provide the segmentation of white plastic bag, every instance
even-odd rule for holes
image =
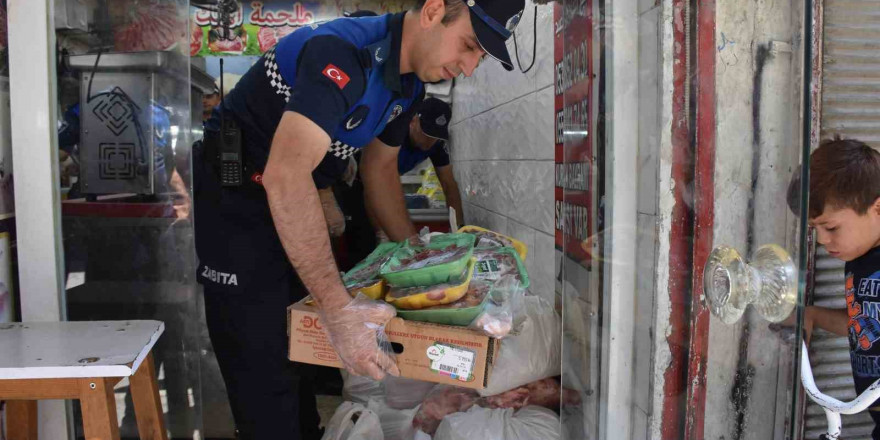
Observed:
[[[418,380],[400,377],[389,376],[383,378],[382,385],[384,389],[385,403],[391,408],[401,410],[414,408],[421,404],[430,391],[434,388],[437,384]]]
[[[365,405],[372,399],[381,399],[383,395],[382,381],[377,381],[369,377],[354,375],[343,369],[339,369],[343,380],[343,385],[342,396],[345,401],[359,403]]]
[[[560,375],[561,360],[561,321],[552,306],[545,299],[535,296],[524,296],[519,316],[524,318],[516,333],[505,338],[501,344],[499,355],[491,372],[487,387],[478,391],[481,396],[492,396],[546,378]]]
[[[358,403],[347,402],[343,402],[337,409],[327,426],[324,434],[321,440],[384,440],[384,435],[380,423],[378,415]]]
[[[559,418],[553,411],[541,407],[529,406],[515,412],[511,409],[489,409],[475,406],[466,412],[452,414],[443,419],[432,440],[556,440],[561,438]]]
[[[399,410],[391,408],[380,400],[372,399],[368,405],[368,409],[375,413],[378,417],[385,440],[413,440],[415,433],[412,422],[418,407],[406,410]]]

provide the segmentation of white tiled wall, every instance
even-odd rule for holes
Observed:
[[[526,263],[532,283],[532,292],[554,300],[555,247],[554,242],[554,163],[553,12],[552,5],[537,6],[537,26],[533,28],[535,8],[529,1],[516,32],[520,59],[524,68],[531,64],[535,29],[537,29],[537,58],[533,67],[526,75],[520,72],[513,57],[515,71],[507,72],[494,59],[486,59],[471,78],[457,79],[453,93],[453,121],[451,127],[453,167],[461,190],[466,223],[483,226],[523,241],[530,248]],[[513,55],[513,40],[508,44]]]

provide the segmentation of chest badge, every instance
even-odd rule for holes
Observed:
[[[387,122],[388,123],[392,122],[395,119],[402,113],[403,109],[402,105],[397,104],[393,109]]]
[[[369,108],[365,105],[361,105],[356,108],[350,115],[346,120],[344,124],[346,130],[350,131],[354,130],[360,126],[364,121],[366,119],[369,112]]]

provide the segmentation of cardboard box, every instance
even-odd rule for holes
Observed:
[[[409,321],[394,317],[385,328],[396,354],[397,364],[403,377],[475,389],[485,389],[500,342],[468,328]],[[342,368],[342,364],[321,325],[317,310],[304,300],[288,307],[289,360],[296,362]]]

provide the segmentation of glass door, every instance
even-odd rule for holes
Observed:
[[[800,329],[806,269],[806,205],[802,164],[807,164],[811,141],[812,4],[798,0],[744,4],[735,0],[631,2],[565,0],[556,8],[557,171],[557,248],[563,255],[559,275],[564,323],[562,378],[565,386],[578,390],[580,400],[562,405],[563,432],[569,439],[778,439],[799,438],[803,396],[799,373]]]

